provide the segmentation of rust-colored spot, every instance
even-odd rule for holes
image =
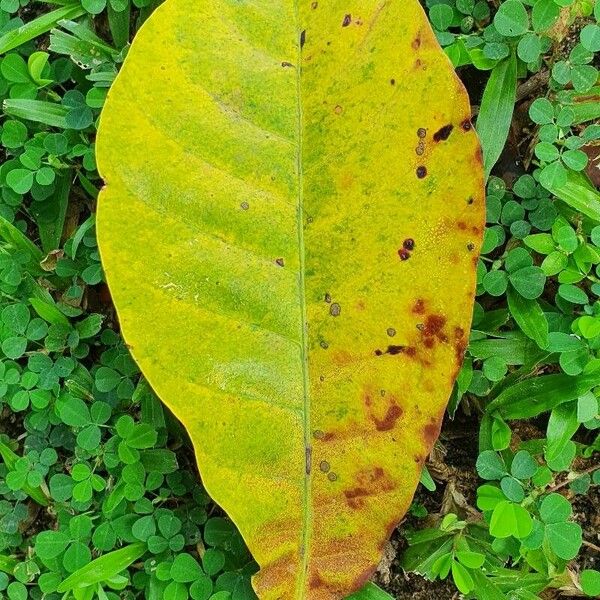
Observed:
[[[441,315],[430,315],[426,317],[425,326],[423,330],[423,335],[428,337],[433,336],[438,336],[442,331],[446,323],[446,318]]]
[[[457,227],[459,230],[463,230],[463,231],[467,229],[467,224],[463,221],[458,221],[457,223]]]
[[[467,250],[471,252],[472,251],[475,249],[475,244],[474,244],[470,242],[466,246]]]
[[[422,42],[421,38],[421,34],[420,31],[416,38],[415,37],[411,45],[414,50],[418,50],[420,47]]]
[[[340,114],[344,111],[343,110],[342,106],[338,105],[336,105],[336,107],[334,109],[335,114]]]
[[[415,242],[414,239],[410,238],[407,238],[403,243],[403,247],[407,250],[411,251],[413,250],[415,246]]]
[[[425,338],[424,343],[425,346],[430,349],[434,347],[435,343],[434,338],[428,337],[429,338]]]
[[[369,495],[369,491],[364,488],[356,488],[349,490],[345,490],[344,493],[347,503],[350,507],[355,509],[360,508],[363,504],[363,498]]]
[[[441,419],[438,421],[432,418],[430,423],[426,424],[423,429],[423,437],[428,447],[432,447],[439,435],[441,428]]]
[[[282,258],[277,258],[275,261],[278,266],[283,267],[284,267],[284,259]]]
[[[404,248],[402,248],[398,250],[398,254],[401,260],[404,261],[408,260],[410,257],[411,256],[409,251]]]
[[[426,459],[422,456],[418,455],[414,455],[414,457],[413,458],[415,463],[419,464],[424,462],[425,460]]]
[[[469,117],[461,123],[461,128],[465,131],[470,131],[472,128],[472,123]]]
[[[477,226],[472,226],[471,230],[474,234],[478,236],[481,235],[482,231],[482,228]]]
[[[309,582],[309,586],[312,590],[320,588],[325,585],[324,581],[320,576],[318,572],[314,572],[311,577]]]
[[[416,170],[416,174],[419,179],[422,179],[426,177],[427,175],[427,169],[426,167],[421,165]]]
[[[376,428],[379,431],[387,431],[392,430],[396,422],[403,414],[403,409],[394,403],[389,406],[385,416],[382,420],[373,417],[373,421],[375,422]]]
[[[453,124],[448,124],[443,127],[436,132],[433,137],[434,141],[437,142],[444,141],[448,139],[454,128]]]
[[[351,23],[351,16],[350,14],[346,14],[344,17],[342,24],[342,27],[346,27],[350,25]]]
[[[416,355],[416,348],[412,347],[406,347],[405,350],[405,354],[410,357],[415,357]]]
[[[420,314],[420,315],[425,313],[425,302],[424,300],[420,298],[421,299],[417,299],[413,307],[412,312],[416,314]]]

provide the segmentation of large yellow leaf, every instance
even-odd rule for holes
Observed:
[[[435,40],[417,0],[262,0],[168,0],[142,28],[110,93],[102,116],[97,149],[99,166],[106,183],[98,204],[98,231],[103,262],[127,343],[156,392],[184,423],[193,440],[201,475],[207,490],[237,524],[262,569],[253,582],[261,599],[329,600],[342,598],[361,586],[376,567],[386,539],[409,505],[425,458],[437,436],[445,407],[467,343],[475,282],[475,266],[483,228],[484,202],[480,148],[470,124],[468,97]]]

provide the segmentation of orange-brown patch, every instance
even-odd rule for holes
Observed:
[[[421,33],[419,32],[415,39],[413,41],[411,45],[414,50],[418,50],[420,47],[422,42],[421,37]]]
[[[412,312],[416,314],[424,314],[425,312],[425,301],[421,298],[420,298],[416,300],[414,305],[412,309]]]
[[[401,417],[404,411],[397,404],[393,403],[388,407],[386,414],[382,420],[378,419],[374,416],[372,417],[378,431],[388,431],[392,429],[395,425],[396,421]]]
[[[465,222],[464,221],[461,221],[457,222],[457,227],[459,230],[463,230],[463,231],[467,229],[467,226]]]
[[[441,428],[441,419],[438,421],[432,418],[430,423],[426,424],[423,429],[423,437],[428,447],[432,447],[439,435]]]

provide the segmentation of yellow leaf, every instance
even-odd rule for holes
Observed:
[[[384,543],[409,506],[424,461],[435,440],[467,342],[475,285],[475,270],[484,221],[484,197],[480,147],[471,125],[468,98],[436,41],[417,0],[316,1],[169,0],[144,24],[108,97],[101,121],[97,149],[99,167],[107,185],[99,198],[97,226],[103,263],[126,341],[149,382],[190,432],[204,485],[239,528],[261,568],[253,583],[261,599],[334,600],[358,590],[376,569]]]

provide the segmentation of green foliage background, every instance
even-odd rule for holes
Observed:
[[[248,600],[255,597],[248,580],[256,568],[235,528],[219,512],[201,488],[182,429],[150,391],[119,336],[99,260],[94,231],[95,199],[101,184],[95,168],[94,142],[97,120],[107,92],[127,52],[129,40],[158,3],[152,0],[66,0],[56,3],[0,0],[0,153],[0,599],[137,598],[176,600]],[[467,81],[478,74],[488,83],[470,87],[478,108],[477,125],[483,144],[488,183],[486,240],[478,269],[478,294],[470,346],[449,406],[449,419],[465,411],[480,423],[476,507],[439,516],[434,527],[401,531],[411,545],[402,557],[402,567],[433,579],[451,577],[463,595],[488,600],[536,598],[547,586],[562,587],[592,596],[600,594],[600,576],[591,553],[599,550],[585,523],[574,519],[572,503],[598,493],[600,357],[600,195],[590,180],[589,161],[600,138],[600,90],[597,67],[600,50],[600,7],[591,0],[426,0],[426,8],[443,48]],[[501,151],[514,145],[514,125],[518,123],[518,170],[505,168]],[[426,471],[422,484],[432,491],[436,484]],[[425,507],[415,503],[411,514],[425,517]],[[525,425],[538,434],[523,435]]]

